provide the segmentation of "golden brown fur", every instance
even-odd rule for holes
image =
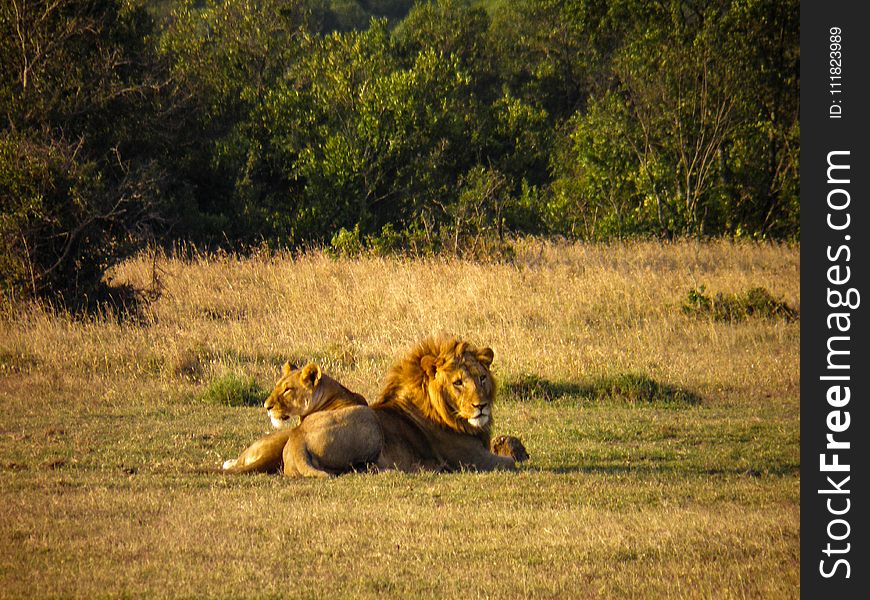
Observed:
[[[302,421],[295,427],[276,431],[256,441],[237,458],[224,462],[223,471],[229,474],[282,471],[289,476],[325,477],[367,466],[375,461],[381,451],[383,440],[379,422],[363,397],[349,390],[321,371],[320,367],[311,363],[299,370],[286,362],[281,377],[264,405],[274,426],[279,427],[293,417],[299,417]]]
[[[492,422],[492,407],[495,395],[495,385],[489,369],[493,359],[493,351],[489,348],[480,349],[458,338],[443,335],[424,339],[389,370],[381,397],[372,407],[377,415],[384,433],[384,446],[377,463],[379,468],[412,471],[421,469],[434,470],[453,470],[465,468],[484,471],[516,468],[516,460],[527,458],[521,441],[511,437],[512,443],[499,445],[506,455],[494,454],[490,449]]]

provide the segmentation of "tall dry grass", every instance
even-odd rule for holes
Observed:
[[[42,364],[64,364],[66,372],[133,376],[155,374],[170,381],[186,373],[204,381],[227,370],[239,370],[270,380],[280,360],[313,358],[366,395],[376,394],[386,364],[420,337],[440,331],[453,332],[496,349],[496,367],[505,378],[528,372],[550,379],[573,380],[595,374],[639,370],[659,379],[707,393],[735,386],[771,394],[783,378],[797,381],[797,326],[777,321],[757,321],[735,324],[689,318],[680,311],[689,289],[703,285],[712,291],[734,292],[761,285],[799,309],[799,255],[794,246],[687,242],[668,244],[637,242],[615,245],[564,245],[528,241],[519,244],[516,260],[509,263],[480,264],[447,259],[403,259],[369,258],[334,260],[323,254],[199,257],[193,261],[161,256],[157,263],[163,295],[144,310],[144,326],[105,320],[80,321],[33,307],[0,324],[5,353]],[[114,281],[143,288],[150,284],[153,271],[152,257],[144,255],[121,265],[112,274]]]

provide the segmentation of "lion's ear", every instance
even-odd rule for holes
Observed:
[[[434,378],[437,368],[436,358],[430,355],[424,355],[420,361],[420,365],[425,374],[430,378]]]
[[[322,377],[322,373],[319,365],[312,363],[308,363],[302,370],[301,379],[306,385],[312,389],[316,388]]]
[[[293,365],[288,361],[283,365],[282,370],[282,375],[285,376],[289,375],[295,368],[295,366]]]
[[[494,353],[492,349],[487,347],[482,349],[477,352],[477,358],[480,363],[488,368],[492,364],[494,357]]]

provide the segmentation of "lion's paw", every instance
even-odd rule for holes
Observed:
[[[494,454],[511,457],[518,462],[522,462],[529,459],[529,454],[519,438],[512,436],[503,436],[496,437],[492,442],[491,450]]]

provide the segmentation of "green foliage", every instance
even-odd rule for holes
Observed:
[[[164,172],[153,153],[160,141],[152,118],[158,113],[160,69],[147,42],[151,29],[146,13],[133,3],[114,1],[62,2],[17,1],[0,6],[0,103],[5,114],[0,136],[0,248],[2,255],[0,289],[9,296],[49,297],[73,306],[94,305],[106,291],[101,277],[107,268],[153,237],[153,227],[160,222],[159,208],[165,182]]]
[[[488,256],[498,256],[509,252],[509,247],[505,244],[504,217],[505,210],[510,200],[505,176],[496,170],[475,166],[460,182],[460,192],[457,202],[446,208],[449,219],[442,230],[443,244],[452,254],[480,258]]]
[[[84,234],[99,235],[100,231],[80,233],[52,244],[53,238],[67,226],[87,223],[91,209],[91,198],[100,195],[100,176],[92,162],[83,164],[75,158],[75,149],[52,143],[38,145],[22,137],[6,132],[0,138],[0,190],[4,199],[3,213],[0,217],[0,269],[3,274],[2,286],[11,293],[19,290],[35,297],[62,282],[68,263],[65,258],[74,252],[74,246]],[[98,269],[101,251],[107,240],[90,239],[84,253],[78,253],[78,267],[89,270]]]
[[[413,59],[418,53],[429,50],[444,56],[455,56],[465,71],[472,72],[475,81],[491,74],[491,55],[487,48],[490,21],[485,11],[471,7],[466,3],[455,0],[440,0],[435,2],[420,2],[396,28],[395,35],[403,56]]]
[[[414,234],[407,232],[403,233],[396,231],[392,224],[388,223],[382,227],[381,233],[361,236],[358,224],[351,230],[342,228],[332,236],[330,243],[326,250],[332,257],[351,257],[360,255],[367,252],[379,256],[386,256],[399,253],[409,246],[409,239]]]
[[[586,110],[575,114],[556,154],[553,189],[555,206],[572,216],[561,228],[599,239],[647,231],[667,236],[725,234],[758,237],[797,231],[796,142],[798,129],[795,80],[786,74],[796,72],[797,29],[790,30],[797,7],[762,3],[708,3],[675,2],[647,7],[640,21],[633,2],[617,3],[610,8],[612,21],[621,23],[623,40],[612,54],[610,70],[613,80],[611,87],[590,99]],[[760,82],[758,63],[767,60],[777,63],[778,79],[774,85]],[[767,22],[782,34],[776,47],[759,37],[758,22]],[[757,46],[767,47],[771,54],[768,60],[758,55]]]
[[[403,234],[397,231],[391,223],[387,223],[382,228],[380,234],[368,236],[367,243],[374,254],[381,256],[386,256],[398,252],[407,245]]]
[[[276,195],[269,203],[278,222],[283,218],[290,236],[299,239],[322,239],[325,232],[358,224],[363,235],[378,232],[388,222],[405,226],[432,207],[432,203],[454,185],[456,166],[469,151],[466,128],[465,89],[468,79],[453,58],[440,56],[430,49],[417,55],[410,66],[402,68],[384,22],[377,22],[367,31],[318,38],[305,37],[304,56],[292,66],[273,94],[269,95],[262,117],[271,135],[260,159],[262,165],[279,165],[299,189],[299,196]]]
[[[358,225],[349,231],[343,227],[332,236],[328,250],[330,254],[335,257],[350,257],[359,255],[363,250],[363,243],[360,237],[360,232]]]
[[[265,100],[287,68],[298,56],[302,37],[311,14],[302,1],[286,2],[279,0],[232,0],[195,3],[191,0],[180,4],[158,41],[161,54],[171,65],[177,146],[172,150],[174,177],[180,185],[172,213],[179,236],[210,242],[223,242],[229,239],[251,242],[260,236],[277,237],[281,234],[265,204],[277,188],[283,194],[293,193],[287,177],[264,171],[258,160],[269,132],[264,130],[259,116]]]
[[[738,72],[741,84],[737,90],[736,110],[738,115],[738,126],[722,150],[720,161],[724,203],[723,230],[738,237],[763,238],[767,237],[797,239],[800,230],[799,181],[800,130],[799,117],[799,14],[797,1],[775,2],[771,0],[756,0],[755,2],[735,4],[725,15],[727,36],[723,36],[727,63]]]
[[[444,252],[473,257],[503,252],[511,235],[544,234],[599,240],[637,236],[713,236],[794,239],[799,235],[798,2],[672,0],[662,3],[538,0],[494,1],[194,0],[148,3],[137,0],[13,0],[0,6],[0,102],[5,117],[0,134],[0,242],[3,292],[17,296],[98,296],[104,269],[147,241],[189,240],[210,246],[331,244],[337,252]]]
[[[515,182],[526,180],[539,185],[548,183],[547,169],[553,143],[554,134],[548,113],[544,108],[511,95],[506,89],[502,96],[494,101],[491,107],[492,129],[488,145],[492,158],[492,163]]]
[[[577,114],[567,122],[565,136],[559,143],[551,167],[556,177],[551,188],[550,202],[547,208],[547,221],[553,230],[564,235],[589,239],[621,238],[633,234],[648,232],[656,216],[643,192],[643,176],[640,165],[628,141],[629,137],[635,135],[633,124],[628,117],[626,104],[617,93],[607,93],[602,98],[590,100],[586,114]]]
[[[233,373],[228,373],[210,382],[196,397],[197,401],[215,405],[236,407],[243,406],[258,406],[262,405],[269,393],[258,385],[255,379],[237,375]]]
[[[416,0],[369,0],[362,2],[355,0],[307,0],[305,4],[311,15],[311,31],[323,34],[366,29],[373,18],[385,18],[391,23],[396,23],[406,16]]]
[[[567,118],[582,106],[593,87],[606,84],[607,74],[597,67],[612,42],[608,40],[604,20],[606,14],[604,2],[569,0],[519,0],[499,3],[492,11],[493,22],[489,32],[490,44],[495,48],[494,57],[500,77],[513,94],[530,104],[539,104],[557,120]]]
[[[720,321],[741,321],[751,317],[773,319],[795,320],[799,318],[799,312],[782,300],[775,297],[763,287],[752,288],[742,293],[716,293],[714,297],[708,294],[705,287],[689,289],[686,301],[682,307],[683,312],[690,315],[703,316]]]

